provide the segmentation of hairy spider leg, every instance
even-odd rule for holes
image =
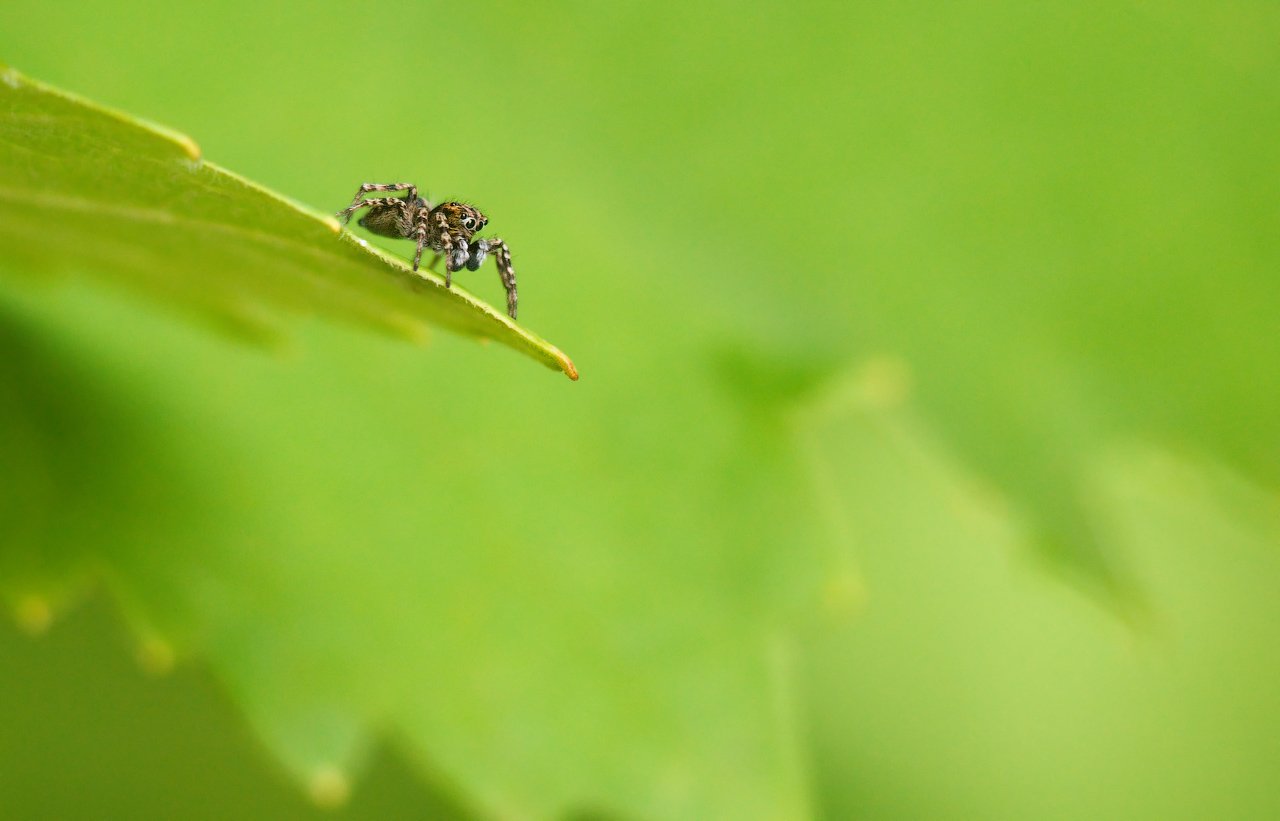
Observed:
[[[376,198],[363,200],[339,213],[345,215],[349,218],[351,213],[362,207],[394,207],[404,211],[408,206],[407,202],[401,198],[391,197],[385,198]]]
[[[378,191],[406,191],[410,192],[403,201],[412,202],[417,199],[417,190],[415,185],[410,183],[378,184],[366,183],[360,186],[353,199],[352,204],[339,213],[345,223],[349,220],[352,213],[362,206],[375,203],[384,204],[395,198],[386,198],[378,200],[362,200],[363,196],[368,193]]]
[[[495,263],[499,271],[501,280],[507,295],[508,314],[513,319],[517,319],[517,303],[518,299],[515,273],[508,245],[500,238],[494,237],[483,240],[488,246],[488,251],[494,255]]]
[[[337,214],[344,224],[348,223],[354,211],[364,207],[394,207],[404,213],[410,206],[404,199],[392,197],[363,200],[359,200]]]
[[[425,222],[420,219],[414,233],[416,241],[416,249],[413,261],[413,270],[418,272],[421,257],[427,241],[428,230]]]

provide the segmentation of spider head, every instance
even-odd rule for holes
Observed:
[[[436,210],[444,214],[451,232],[468,240],[477,232],[483,229],[487,224],[487,218],[477,209],[467,204],[456,202],[445,202],[438,206]]]

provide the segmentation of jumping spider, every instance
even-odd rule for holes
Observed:
[[[489,253],[493,254],[506,292],[508,313],[513,320],[517,315],[517,295],[515,274],[508,246],[501,238],[473,238],[473,234],[485,228],[488,220],[478,209],[462,203],[450,201],[435,206],[419,196],[415,185],[407,183],[383,184],[366,183],[360,186],[351,204],[337,214],[345,225],[356,210],[365,207],[369,209],[358,221],[359,225],[380,236],[416,240],[417,246],[412,267],[417,272],[424,248],[431,248],[436,254],[429,268],[443,255],[446,260],[446,287],[451,287],[452,274],[464,267],[476,271]],[[401,197],[363,199],[368,192],[405,191]]]

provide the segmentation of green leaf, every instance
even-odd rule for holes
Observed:
[[[177,304],[251,337],[274,339],[282,311],[309,313],[363,324],[419,340],[432,324],[469,336],[496,340],[576,379],[576,367],[562,352],[456,285],[449,290],[434,272],[414,272],[403,261],[342,230],[335,218],[321,215],[201,158],[200,150],[191,139],[30,80],[13,69],[0,67],[0,251],[26,271],[75,270],[103,276],[154,298]]]

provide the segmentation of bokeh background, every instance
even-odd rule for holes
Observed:
[[[573,356],[583,379],[575,384],[510,351],[438,333],[424,349],[305,316],[291,325],[285,351],[255,348],[85,277],[45,288],[0,275],[1,590],[15,618],[0,627],[0,816],[7,818],[1272,818],[1280,816],[1280,596],[1280,333],[1280,10],[1271,2],[647,3],[173,3],[85,0],[0,7],[0,58],[29,75],[193,135],[209,159],[324,212],[341,208],[361,181],[405,181],[480,205],[514,249],[523,322]],[[487,267],[464,284],[501,305],[498,277]]]

